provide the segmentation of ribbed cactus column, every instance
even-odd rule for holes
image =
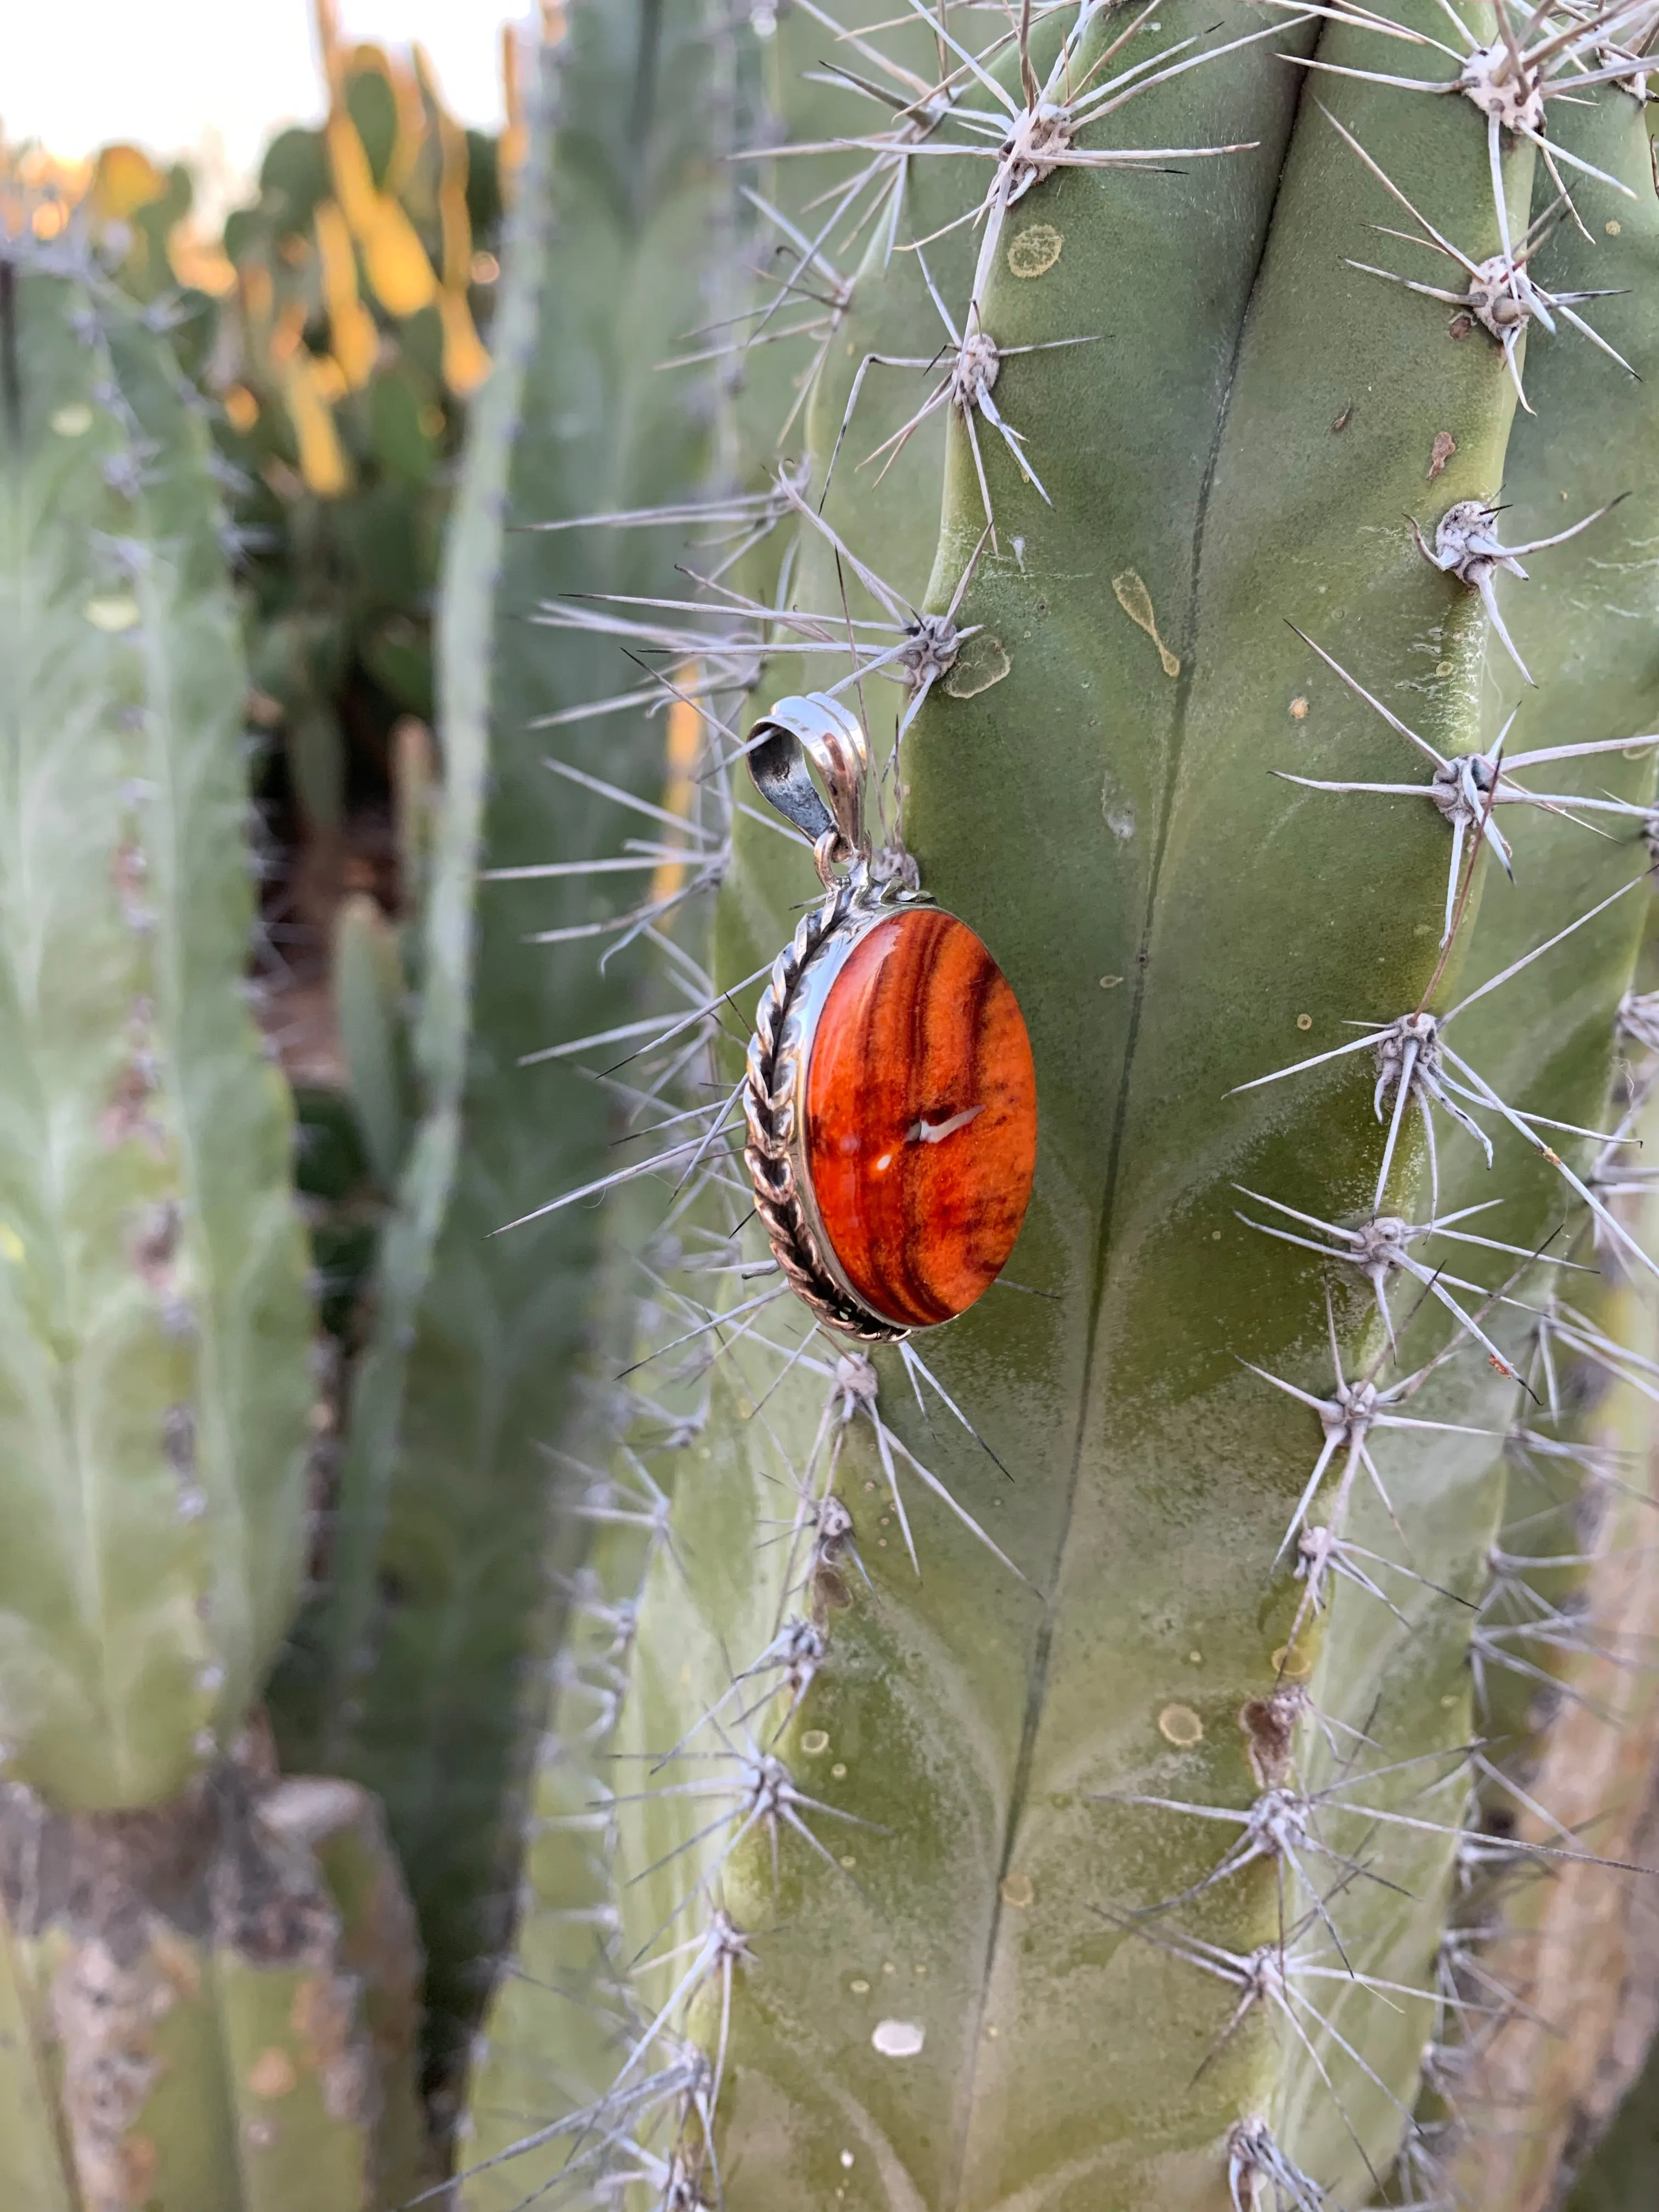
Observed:
[[[62,1817],[14,1790],[0,1808],[0,1893],[7,1916],[3,1984],[11,2037],[6,2069],[11,2112],[0,2132],[0,2173],[19,2212],[223,2212],[231,2206],[253,2212],[371,2212],[403,2203],[423,2175],[422,2122],[412,2088],[418,2014],[417,1956],[409,1910],[373,1801],[352,1784],[297,1780],[252,1790],[233,1766],[158,1811]]]
[[[1449,411],[1462,434],[1449,497],[1496,483],[1513,397],[1479,353],[1425,344],[1414,301],[1383,297],[1355,316],[1342,250],[1365,243],[1370,179],[1310,105],[1281,187],[1278,168],[1297,88],[1289,66],[1261,52],[1143,102],[1123,131],[1176,146],[1266,138],[1259,154],[1195,165],[1179,186],[1065,169],[1010,211],[975,286],[981,326],[1009,355],[994,393],[1054,498],[1052,520],[982,421],[976,427],[1002,543],[966,599],[1007,670],[967,700],[935,695],[911,739],[906,830],[927,884],[981,931],[1022,995],[1037,1053],[1046,1146],[1033,1217],[1010,1273],[1041,1297],[998,1292],[922,1356],[1012,1475],[1012,1486],[934,1399],[930,1432],[908,1412],[903,1370],[880,1362],[882,1416],[1024,1572],[915,1503],[921,1583],[870,1492],[883,1477],[864,1422],[850,1431],[838,1480],[878,1595],[833,1623],[828,1659],[779,1748],[799,1788],[886,1835],[803,1813],[840,1868],[784,1830],[784,1891],[774,1902],[766,1835],[725,1868],[721,1891],[759,1956],[735,1998],[720,2161],[732,2189],[823,2188],[890,2159],[926,2204],[995,2203],[1045,2176],[1105,2202],[1200,2200],[1224,2172],[1228,2126],[1296,2103],[1300,2069],[1259,2014],[1192,2087],[1219,2012],[1212,1977],[1113,1919],[1195,1885],[1249,1828],[1091,1801],[1108,1793],[1251,1803],[1240,1706],[1269,1692],[1297,1592],[1263,1613],[1273,1552],[1319,1444],[1318,1427],[1237,1363],[1314,1381],[1324,1323],[1305,1262],[1237,1222],[1236,1181],[1335,1214],[1376,1171],[1366,1094],[1347,1083],[1242,1105],[1222,1094],[1383,1010],[1354,982],[1391,980],[1403,1012],[1430,980],[1437,933],[1416,933],[1445,867],[1438,823],[1405,817],[1353,833],[1364,878],[1338,903],[1280,848],[1286,795],[1267,779],[1274,757],[1334,769],[1370,740],[1280,617],[1345,629],[1337,649],[1385,668],[1426,625],[1446,625],[1448,666],[1431,723],[1451,750],[1474,735],[1481,616],[1422,564],[1401,523]],[[683,1501],[692,1614],[710,1639],[682,1687],[688,1599],[665,1559],[642,1616],[632,1743],[665,1750],[723,1693],[726,1658],[766,1644],[787,1564],[753,1548],[777,1504],[768,1439],[716,1403],[713,1468]],[[1449,108],[1431,115],[1409,185],[1493,240],[1483,150]],[[1198,1907],[1196,1929],[1247,1961],[1279,1924],[1266,1854]],[[986,525],[979,470],[957,419],[933,605],[954,585]],[[1433,1938],[1371,1893],[1364,1972],[1411,1980]],[[720,1808],[649,1799],[625,1863],[651,1864]],[[623,1899],[643,1938],[692,1887],[689,1852]],[[797,1469],[806,1466],[817,1407],[786,1382],[768,1411]],[[1392,2129],[1384,2095],[1350,2067],[1340,2092],[1384,2159]],[[1455,1739],[1443,1668],[1422,1688],[1424,1750]],[[1395,2076],[1409,2085],[1423,2011],[1382,2022]],[[662,1780],[722,1774],[720,1742],[712,1735]],[[1340,2120],[1322,2108],[1313,2157],[1354,2161]],[[1338,101],[1362,136],[1377,127],[1381,92]],[[1472,1468],[1473,1549],[1497,1510]],[[1322,702],[1309,745],[1290,705],[1311,687]],[[1099,342],[1014,358],[1012,349],[1076,337]],[[1308,1910],[1288,1867],[1287,1916]]]
[[[466,2118],[456,2154],[469,2206],[505,2212],[540,2187],[554,2188],[574,2154],[580,2172],[592,2151],[582,2116],[612,2079],[617,2054],[596,2023],[627,2004],[625,1958],[617,1957],[611,1799],[618,1785],[611,1740],[630,1647],[635,1601],[664,1527],[657,1476],[676,1477],[686,1455],[659,1444],[698,1425],[703,1391],[670,1367],[647,1366],[605,1396],[565,1472],[563,1505],[588,1541],[565,1587],[568,1608],[540,1721],[512,1960],[495,1988],[475,2051]],[[763,605],[773,603],[793,549],[793,520],[776,475],[798,473],[805,416],[821,392],[802,363],[839,374],[858,309],[841,259],[841,162],[824,151],[747,161],[738,173],[756,195],[744,228],[749,258],[763,272],[753,301],[736,287],[752,345],[717,325],[708,343],[729,349],[714,469],[671,526],[687,563]],[[736,26],[740,118],[752,153],[833,142],[852,105],[844,85],[806,80],[824,47],[825,25],[815,10],[793,8]],[[633,1255],[655,1253],[661,1225],[657,1188],[634,1185],[608,1200],[606,1289],[625,1317],[611,1354],[612,1374],[650,1351],[667,1321],[654,1284],[638,1279]],[[678,791],[703,858],[700,880],[671,925],[676,945],[704,963],[726,808],[704,728],[693,719],[694,774]],[[620,1158],[650,1157],[650,1105],[641,1097],[633,1112],[642,1133]],[[584,534],[608,562],[620,557],[612,533],[648,518]],[[602,1048],[604,1065],[653,1041],[644,1031]],[[633,1405],[643,1408],[634,1443],[608,1457]],[[744,655],[714,712],[736,712],[744,678]],[[623,1060],[623,1079],[654,1080],[655,1061]],[[555,733],[562,757],[579,758],[580,726]],[[927,36],[900,47],[920,70],[933,52]],[[695,1030],[670,1030],[669,1053],[696,1047]],[[566,956],[576,976],[592,959],[579,943]],[[534,653],[549,678],[556,664],[545,642]],[[622,608],[624,619],[650,624],[649,609]],[[638,674],[612,646],[618,679]],[[684,599],[694,586],[682,576],[666,595]],[[547,1166],[546,1195],[558,1194],[558,1171]],[[592,1024],[569,1015],[571,1036]]]
[[[0,2195],[20,2212],[363,2211],[402,2201],[420,2181],[424,2153],[411,2066],[420,1954],[373,1802],[350,1785],[276,1781],[241,1727],[297,1601],[307,1521],[312,1385],[306,1246],[290,1185],[291,1104],[254,1026],[242,986],[252,916],[241,708],[246,688],[205,422],[158,331],[107,289],[74,243],[0,248]]]
[[[244,684],[204,428],[173,386],[164,350],[134,316],[73,278],[7,260],[5,272],[4,806],[0,811],[0,1011],[10,1091],[0,1127],[4,1321],[0,1379],[0,1709],[9,1771],[70,1808],[146,1805],[170,1796],[218,1756],[285,1631],[300,1580],[310,1403],[304,1239],[289,1186],[290,1107],[239,988],[252,920],[240,719]]]
[[[580,2080],[610,2067],[610,2092],[572,2120],[568,2078],[551,2082],[526,2188],[568,2159],[574,2195],[740,2212],[797,2200],[886,2212],[1117,2212],[1428,2202],[1455,2184],[1458,2045],[1490,2024],[1459,1966],[1486,1932],[1453,1916],[1492,1853],[1507,1790],[1518,1868],[1597,1876],[1593,1838],[1524,1822],[1534,1747],[1493,1744],[1489,1594],[1520,1451],[1589,1493],[1589,1447],[1537,1380],[1538,1345],[1598,1244],[1652,1272],[1600,1194],[1615,1016],[1646,921],[1640,832],[1659,718],[1640,629],[1604,636],[1625,594],[1644,607],[1640,520],[1601,512],[1649,426],[1638,390],[1561,310],[1602,325],[1581,248],[1527,229],[1565,177],[1608,242],[1625,239],[1576,163],[1628,160],[1634,106],[1589,27],[1516,32],[1477,8],[1280,22],[1172,6],[1146,22],[1085,3],[985,32],[945,25],[927,191],[890,258],[871,246],[811,409],[810,515],[767,672],[777,689],[836,689],[884,750],[896,716],[874,664],[872,569],[904,593],[942,496],[927,611],[902,635],[928,693],[884,786],[925,888],[981,933],[1021,999],[1036,1054],[1042,1135],[1035,1200],[1005,1279],[962,1319],[870,1356],[775,1300],[727,1162],[727,1297],[690,1272],[662,1283],[658,1357],[698,1362],[699,1419],[642,1420],[629,1444],[653,1557],[605,1665],[607,1707],[627,1676],[609,1784],[563,1818],[616,1838],[611,1895],[575,1907],[609,1939]],[[716,975],[736,1009],[819,894],[808,855],[765,822],[740,770]],[[1501,511],[1522,388],[1527,398],[1524,515]],[[1638,289],[1614,343],[1644,368],[1653,310]],[[848,155],[885,159],[915,111]],[[1526,323],[1558,331],[1534,383]],[[474,2187],[510,2203],[511,2161]],[[943,471],[911,492],[942,425]]]
[[[1621,742],[1659,728],[1659,688],[1647,639],[1659,608],[1649,543],[1656,492],[1655,402],[1622,366],[1646,362],[1659,228],[1642,106],[1622,85],[1559,114],[1559,143],[1628,189],[1588,179],[1573,190],[1583,227],[1559,223],[1533,258],[1532,273],[1552,296],[1607,291],[1580,310],[1622,361],[1589,349],[1571,329],[1528,332],[1525,386],[1536,416],[1516,420],[1505,470],[1506,532],[1517,541],[1547,534],[1565,511],[1622,504],[1533,582],[1504,586],[1510,626],[1523,625],[1535,695],[1505,665],[1487,701],[1490,735],[1518,707],[1510,749],[1599,738],[1617,749],[1551,771],[1553,788],[1580,796],[1580,817],[1620,841],[1626,866],[1652,863],[1644,836],[1654,795],[1650,753]],[[1579,1239],[1572,1256],[1597,1261],[1607,1281],[1561,1275],[1543,1289],[1540,1352],[1559,1372],[1564,1436],[1598,1448],[1582,1468],[1534,1455],[1512,1468],[1502,1549],[1525,1559],[1565,1555],[1559,1571],[1498,1571],[1482,1623],[1492,1656],[1480,1721],[1514,1787],[1487,1786],[1501,1819],[1534,1839],[1547,1833],[1520,1791],[1610,1856],[1656,1863],[1650,1798],[1659,1719],[1650,1672],[1659,1629],[1652,1539],[1650,1401],[1641,1389],[1648,1318],[1642,1273],[1608,1239]],[[1474,2197],[1530,2209],[1550,2203],[1638,2065],[1650,1997],[1641,1961],[1651,1942],[1652,1883],[1580,1866],[1511,1895],[1502,1869],[1464,1912],[1493,1929],[1486,1967],[1528,2009],[1460,2039],[1450,2091],[1473,2123],[1456,2179]],[[1640,1000],[1607,1022],[1633,931],[1646,936],[1638,984],[1652,988],[1653,909],[1650,891],[1622,923],[1613,911],[1555,965],[1530,1026],[1506,1022],[1504,994],[1495,994],[1473,1048],[1496,1082],[1528,1085],[1531,1103],[1560,1115],[1547,1093],[1585,1052],[1606,1051],[1618,1075],[1614,1113],[1600,1125],[1626,1138],[1594,1158],[1596,1183],[1632,1210],[1641,1203],[1651,1133],[1638,1112],[1653,1076]],[[1516,871],[1544,864],[1560,887],[1563,919],[1592,902],[1609,872],[1601,845],[1561,817],[1532,816]],[[1473,949],[1480,973],[1496,973],[1526,948],[1525,903],[1494,884]],[[1521,1668],[1540,1662],[1564,1680],[1556,1697]],[[1524,2133],[1494,2124],[1517,2104],[1529,2113]],[[1617,924],[1601,974],[1594,936]],[[1547,212],[1554,191],[1540,173],[1534,211]],[[1547,1371],[1536,1354],[1529,1378],[1546,1393]]]

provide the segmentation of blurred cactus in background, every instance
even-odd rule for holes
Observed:
[[[351,1786],[277,1780],[254,1705],[301,1595],[320,1401],[303,1231],[292,1186],[293,1107],[247,1003],[253,916],[242,648],[208,413],[156,326],[97,266],[94,220],[0,236],[0,992],[7,1092],[0,1143],[0,2007],[6,2015],[0,2172],[18,2212],[115,2212],[140,2203],[207,2212],[286,2203],[352,2212],[401,2203],[427,2164],[413,2077],[419,1946],[375,1807]]]
[[[695,834],[662,807],[672,733],[605,628],[586,623],[578,594],[671,591],[683,533],[672,525],[617,532],[603,518],[647,500],[683,503],[704,481],[719,441],[720,390],[709,363],[661,372],[690,330],[718,314],[730,252],[728,149],[737,94],[702,0],[574,8],[568,39],[540,58],[526,90],[533,123],[511,236],[514,269],[493,331],[501,365],[475,412],[468,465],[447,545],[442,622],[442,796],[411,948],[419,985],[406,1117],[392,1102],[400,1079],[377,1018],[394,955],[367,910],[343,913],[336,988],[353,1079],[366,1133],[403,1127],[409,1149],[368,1295],[322,1584],[278,1686],[279,1724],[305,1759],[362,1779],[382,1796],[421,1912],[429,1954],[428,2027],[435,2076],[452,2087],[514,1917],[526,1786],[544,1679],[588,1529],[551,1516],[567,1455],[606,1419],[610,1376],[583,1372],[596,1340],[621,1363],[602,1275],[602,1214],[584,1207],[538,1215],[550,1189],[602,1180],[619,1132],[614,1098],[549,1048],[650,1016],[652,884],[679,870],[700,877]],[[618,837],[632,840],[618,871],[608,860]]]
[[[464,404],[487,375],[489,360],[477,325],[492,295],[501,203],[495,144],[447,114],[424,58],[343,43],[326,3],[318,19],[331,106],[323,126],[284,131],[264,155],[256,204],[229,216],[223,243],[235,280],[220,313],[208,375],[224,410],[223,450],[249,480],[236,517],[248,534],[248,574],[255,615],[250,653],[258,718],[280,738],[308,875],[294,889],[302,921],[326,920],[342,890],[350,805],[387,787],[391,733],[399,714],[432,717],[431,620]]]
[[[0,209],[9,190],[39,240],[76,224],[121,285],[161,321],[185,372],[213,404],[250,668],[248,725],[264,749],[258,772],[269,1025],[300,1088],[308,1157],[302,1164],[330,1287],[330,1322],[345,1324],[372,1254],[374,1221],[395,1176],[385,1147],[384,1094],[367,1109],[377,1127],[353,1131],[349,1062],[331,1002],[332,941],[344,902],[354,951],[368,927],[404,934],[419,904],[405,837],[434,780],[433,641],[438,573],[469,400],[489,371],[485,329],[499,270],[495,251],[514,145],[522,146],[517,30],[502,32],[510,118],[503,146],[449,114],[425,55],[344,39],[331,0],[316,0],[315,24],[328,110],[321,125],[283,129],[265,152],[252,202],[232,208],[217,238],[204,234],[185,164],[161,167],[137,144],[110,144],[81,164],[0,147]],[[401,1031],[411,972],[390,1002]],[[388,939],[377,963],[383,982],[392,976]]]

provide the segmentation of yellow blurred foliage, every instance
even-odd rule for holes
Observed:
[[[104,147],[94,159],[62,162],[36,147],[15,151],[0,140],[0,234],[15,234],[26,226],[42,240],[58,236],[78,210],[100,238],[116,225],[131,227],[134,217],[167,195],[172,178],[136,144],[118,141]],[[174,224],[162,242],[164,267],[149,270],[150,241],[141,228],[132,230],[123,248],[131,270],[222,296],[234,289],[236,274],[216,241],[208,239],[188,216]]]
[[[217,244],[203,239],[186,225],[175,232],[168,244],[168,258],[178,281],[219,298],[227,297],[236,287],[236,269]]]
[[[443,290],[438,301],[443,328],[442,374],[447,386],[459,397],[470,396],[486,379],[492,363],[477,331],[467,295],[473,269],[472,236],[466,194],[470,157],[466,133],[440,105],[425,58],[417,47],[415,64],[436,112],[441,154],[439,207],[441,233]]]
[[[59,161],[33,145],[15,149],[0,138],[0,234],[16,236],[27,228],[40,236],[56,235],[70,210],[84,197],[91,181],[91,164],[84,161]]]
[[[137,145],[118,143],[105,147],[97,156],[88,199],[94,215],[102,222],[125,221],[143,206],[162,197],[167,187],[168,178]]]
[[[702,715],[690,697],[676,697],[667,713],[667,774],[662,804],[667,811],[689,823],[696,791],[696,773],[702,745]],[[683,862],[665,860],[653,872],[649,901],[653,906],[675,895],[684,885],[687,872]],[[701,674],[696,663],[680,672],[679,679],[684,690],[695,691]]]
[[[480,339],[465,294],[447,289],[439,295],[438,306],[443,329],[442,374],[445,384],[457,397],[468,397],[487,379],[492,365],[490,356]]]
[[[523,87],[523,26],[508,21],[501,28],[501,70],[506,125],[497,142],[497,159],[503,199],[510,204],[514,180],[522,164],[528,142]],[[540,0],[540,44],[550,49],[562,39],[568,27],[565,10],[560,0]]]
[[[287,366],[301,349],[307,316],[303,301],[295,300],[286,302],[276,316],[272,329],[269,349],[270,360],[279,369]]]
[[[379,337],[372,314],[363,302],[358,291],[356,258],[349,228],[338,204],[331,201],[319,204],[314,219],[331,344],[349,388],[359,389],[368,383],[379,350]]]
[[[239,272],[244,305],[250,319],[258,324],[269,319],[272,312],[274,291],[270,272],[259,262],[248,262]]]
[[[350,471],[325,389],[321,364],[302,347],[288,363],[283,386],[298,447],[301,475],[307,488],[321,498],[338,497],[350,487]]]
[[[344,67],[340,23],[337,0],[313,0],[313,19],[319,48],[332,102],[343,95]]]
[[[447,387],[461,398],[477,389],[489,372],[491,362],[476,328],[466,292],[472,280],[472,244],[466,197],[469,157],[466,134],[444,106],[428,58],[417,44],[406,66],[373,42],[343,43],[337,0],[313,0],[316,31],[329,91],[330,112],[325,126],[336,200],[318,213],[317,224],[334,351],[354,389],[373,366],[364,322],[345,307],[344,264],[335,216],[361,251],[368,291],[391,316],[402,319],[436,304],[443,330],[442,374]],[[398,122],[384,179],[377,186],[365,147],[346,106],[350,78],[371,70],[383,77],[392,94]],[[439,135],[439,204],[441,270],[435,269],[399,196],[416,178],[428,131],[428,106]]]
[[[343,107],[330,113],[325,131],[336,196],[351,232],[362,249],[369,289],[390,314],[401,318],[414,314],[432,302],[438,289],[435,271],[402,204],[377,190],[361,137]]]
[[[329,356],[313,356],[312,381],[319,397],[331,406],[344,397],[349,387],[344,372],[337,357]]]
[[[466,198],[470,155],[465,131],[439,106],[427,76],[425,58],[417,50],[417,67],[433,94],[436,114],[441,159],[439,193],[443,283],[453,289],[464,290],[470,281],[471,257],[471,221]]]
[[[137,143],[111,143],[92,161],[59,162],[36,148],[12,149],[0,137],[0,234],[57,237],[77,217],[98,234],[125,225],[121,250],[135,272],[159,250],[166,265],[145,272],[220,296],[238,295],[241,358],[222,360],[221,398],[232,428],[250,434],[279,394],[292,422],[299,477],[274,455],[267,461],[291,489],[330,500],[349,489],[353,470],[332,410],[338,403],[370,383],[385,343],[371,302],[398,320],[436,307],[441,327],[441,377],[449,392],[464,398],[484,382],[492,364],[471,311],[470,288],[497,272],[493,257],[475,252],[468,201],[469,135],[445,108],[427,56],[416,46],[406,60],[372,43],[343,41],[337,0],[313,0],[329,99],[323,133],[334,194],[316,206],[309,233],[279,233],[234,263],[185,218],[162,234],[162,222],[134,221],[173,191],[174,178]],[[396,119],[392,146],[379,185],[346,100],[353,76],[379,73],[392,94]],[[314,352],[305,339],[319,303],[326,316],[328,352]],[[505,57],[511,105],[516,106],[516,49],[509,38]],[[443,431],[444,410],[428,406],[422,425],[433,436]],[[416,226],[436,217],[437,246],[430,252]]]
[[[382,76],[392,95],[397,121],[393,144],[380,190],[388,197],[400,198],[416,172],[426,130],[426,115],[417,76],[419,62],[415,70],[402,65],[378,45],[365,41],[354,45],[345,60],[344,77],[371,70]]]

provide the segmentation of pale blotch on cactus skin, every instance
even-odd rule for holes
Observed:
[[[932,684],[884,787],[928,889],[982,935],[1022,998],[1045,1121],[1036,1194],[1006,1285],[942,1331],[874,1355],[870,1389],[768,1285],[723,1162],[672,1200],[674,1253],[653,1242],[639,1419],[586,1504],[605,1531],[554,1712],[523,1957],[545,1973],[562,1912],[593,1940],[556,2004],[561,2054],[589,2001],[589,2052],[547,2096],[555,2136],[467,2185],[490,2211],[560,2172],[579,2201],[637,2183],[641,2203],[757,2212],[799,2200],[908,2212],[1429,2203],[1458,2171],[1462,2045],[1487,2026],[1459,1964],[1490,1935],[1459,1908],[1494,1862],[1493,1806],[1521,1807],[1505,1870],[1601,1872],[1515,1795],[1549,1766],[1549,1736],[1469,1752],[1504,1722],[1488,1584],[1532,1469],[1554,1469],[1555,1550],[1598,1474],[1539,1363],[1598,1252],[1635,1271],[1652,1236],[1601,1195],[1613,1024],[1637,958],[1658,704],[1638,626],[1612,641],[1616,599],[1640,568],[1613,470],[1650,430],[1643,387],[1565,327],[1553,339],[1574,395],[1420,295],[1358,270],[1398,209],[1382,177],[1484,268],[1554,191],[1530,137],[1506,144],[1470,100],[1437,96],[1446,58],[1342,14],[1164,80],[1097,127],[1101,145],[1241,149],[1152,176],[1031,155],[1038,97],[1072,29],[1066,99],[1127,20],[1085,4],[988,58],[1012,103],[1002,179],[986,149],[920,161],[902,220],[1025,452],[885,361],[917,362],[944,325],[916,259],[872,238],[805,417],[826,522],[800,525],[782,621],[757,702],[838,681],[883,738],[899,718],[869,656],[817,649],[905,594],[959,623],[994,681]],[[808,856],[739,811],[715,925],[716,976],[741,1009],[814,892]],[[1489,514],[1513,454],[1565,513],[1505,525],[1515,547],[1559,538],[1524,584],[1483,544],[1480,574],[1423,557],[1449,514]],[[1559,126],[1609,134],[1598,166],[1644,154],[1639,109],[1614,87]],[[1519,676],[1496,618],[1535,680],[1509,750],[1555,757],[1504,771],[1492,704]],[[1224,43],[1258,25],[1175,6],[1156,40]],[[1650,361],[1654,309],[1640,289],[1605,329],[1638,368]],[[499,2014],[521,2058],[538,2048],[537,2000],[521,1986]],[[1598,840],[1551,794],[1600,794],[1620,834]],[[807,1680],[775,1662],[793,1618],[817,1632]],[[1036,222],[1064,243],[1036,276],[1010,256]],[[1437,766],[1468,763],[1478,803],[1439,805]],[[1539,281],[1559,298],[1590,284],[1539,250]],[[1329,69],[1298,106],[1292,45]],[[574,2118],[566,2084],[599,2075],[610,2092]],[[1510,883],[1487,833],[1502,793]],[[1402,5],[1400,23],[1437,37],[1440,14]],[[1521,2212],[1511,2175],[1480,2199]]]

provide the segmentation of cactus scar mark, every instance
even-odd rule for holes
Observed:
[[[1132,622],[1146,632],[1157,647],[1165,676],[1172,679],[1179,677],[1181,664],[1177,656],[1171,653],[1159,635],[1150,593],[1142,578],[1134,569],[1126,569],[1113,578],[1113,590],[1119,604]]]
[[[974,648],[963,649],[944,686],[946,696],[959,700],[969,699],[1001,682],[1011,672],[1012,662],[1000,638],[988,637],[981,643],[975,640]]]
[[[1007,247],[1006,258],[1010,272],[1018,279],[1030,280],[1045,274],[1059,259],[1063,246],[1063,234],[1051,224],[1039,222],[1027,226],[1014,237]]]

